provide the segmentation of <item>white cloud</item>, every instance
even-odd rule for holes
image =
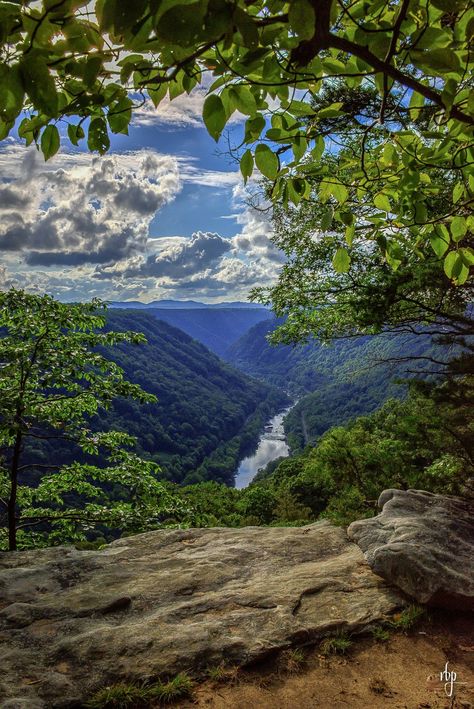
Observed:
[[[168,94],[156,108],[149,98],[133,111],[132,125],[139,126],[154,126],[159,125],[172,129],[180,129],[188,127],[204,127],[202,115],[204,101],[207,95],[208,89],[212,82],[211,76],[205,76],[203,82],[188,94],[184,93],[170,101]],[[227,125],[233,125],[245,121],[247,117],[236,111],[230,117]]]
[[[25,151],[16,178],[0,186],[0,247],[4,250],[21,253],[27,264],[45,266],[53,264],[76,265],[89,262],[100,263],[115,261],[145,249],[150,222],[161,208],[172,200],[181,189],[178,164],[174,158],[144,151],[125,156],[112,154],[101,158],[81,154],[76,161],[66,154],[59,157],[54,166],[46,166],[37,159],[35,151]]]
[[[162,297],[196,297],[208,300],[236,298],[245,299],[251,287],[268,284],[274,280],[282,262],[282,257],[271,241],[271,225],[268,214],[249,206],[237,171],[220,172],[204,169],[192,158],[170,156],[147,150],[111,154],[101,158],[85,153],[60,153],[46,165],[36,150],[9,142],[0,151],[0,243],[5,251],[4,264],[0,269],[0,287],[16,286],[39,292],[49,292],[63,300],[100,298],[121,300],[134,299],[149,300]],[[230,239],[212,232],[197,232],[191,237],[150,235],[150,225],[159,210],[174,199],[185,183],[233,192],[233,213],[225,216],[235,220],[241,231]]]
[[[206,93],[205,88],[198,88],[189,94],[184,94],[179,96],[172,101],[167,97],[163,99],[156,109],[149,98],[138,108],[133,111],[133,125],[142,126],[155,126],[159,124],[166,125],[173,128],[181,128],[189,126],[198,126],[203,125],[202,116],[202,109]]]

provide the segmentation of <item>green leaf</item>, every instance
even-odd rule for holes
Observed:
[[[68,124],[67,132],[68,130],[68,136],[72,144],[76,146],[78,145],[78,141],[84,138],[85,134],[83,129],[81,125]]]
[[[456,284],[459,285],[463,285],[467,280],[469,276],[470,272],[470,268],[464,264],[464,263],[461,258],[462,266],[459,273],[459,274],[456,279]]]
[[[252,116],[256,114],[257,106],[254,96],[248,87],[243,85],[237,85],[230,87],[229,94],[231,101],[237,110],[242,114]]]
[[[220,97],[214,94],[211,94],[205,99],[203,109],[203,119],[209,133],[214,139],[217,142],[226,124],[226,115],[223,103]]]
[[[345,233],[345,238],[346,242],[350,248],[352,246],[355,235],[355,225],[351,225],[346,228]]]
[[[22,110],[24,97],[24,91],[18,66],[11,67],[4,64],[0,64],[0,118],[7,122],[14,121]]]
[[[60,138],[58,130],[55,125],[48,125],[43,131],[41,137],[41,150],[43,154],[46,161],[57,153],[59,149],[60,145]]]
[[[111,105],[107,117],[108,123],[112,132],[117,134],[120,133],[128,135],[128,129],[132,114],[131,110],[134,103],[126,96],[122,96],[121,98]]]
[[[25,89],[35,108],[50,117],[56,118],[58,115],[58,95],[56,89],[55,82],[50,72],[47,64],[44,58],[36,52],[31,52],[22,58],[20,65],[21,74],[23,78]]]
[[[311,39],[315,31],[315,13],[311,4],[306,0],[293,0],[290,4],[288,15],[289,25],[298,37],[308,40]]]
[[[460,241],[465,235],[467,231],[467,224],[465,218],[460,216],[456,216],[451,220],[450,228],[453,240],[456,242]]]
[[[247,120],[245,126],[245,140],[247,143],[252,142],[258,139],[260,135],[266,124],[265,119],[259,112],[256,116]]]
[[[391,212],[392,207],[389,199],[384,193],[379,193],[375,195],[373,202],[375,206],[379,209],[386,212]]]
[[[448,278],[452,279],[456,279],[460,274],[463,267],[463,263],[461,257],[457,251],[450,251],[447,255],[444,260],[444,270]]]
[[[344,273],[348,271],[350,267],[351,260],[350,256],[348,252],[345,248],[341,247],[337,249],[332,261],[334,269],[339,273]]]
[[[464,186],[462,182],[457,182],[453,190],[453,203],[456,204],[460,200],[463,195],[464,190]]]
[[[419,119],[421,109],[423,109],[425,102],[425,97],[415,91],[413,91],[409,104],[409,108],[410,118],[415,121]]]
[[[147,91],[156,109],[160,103],[165,96],[168,90],[168,84],[165,82],[152,85],[151,84],[147,87]]]
[[[332,57],[326,57],[322,61],[323,68],[326,74],[331,75],[335,75],[344,74],[346,71],[346,65],[341,61]]]
[[[387,261],[390,266],[396,271],[402,262],[404,258],[404,254],[402,249],[398,243],[394,241],[392,241],[387,244],[387,249],[385,255]]]
[[[255,151],[255,162],[257,167],[264,176],[271,180],[275,180],[279,170],[279,160],[276,154],[265,144],[259,144]]]
[[[461,68],[461,63],[456,53],[449,48],[439,48],[428,51],[412,51],[410,54],[415,63],[432,76],[438,76],[440,72],[446,72],[459,71]]]
[[[116,33],[121,34],[131,30],[132,26],[144,13],[148,5],[147,0],[115,0],[114,22],[114,26]]]
[[[97,151],[101,154],[105,154],[110,147],[110,142],[108,134],[106,122],[104,118],[96,118],[91,121],[88,132],[88,148],[92,151]]]
[[[294,157],[296,162],[299,162],[305,153],[307,149],[308,144],[306,138],[301,135],[297,135],[292,140],[292,149]]]
[[[188,5],[180,4],[174,4],[161,16],[155,29],[157,36],[166,44],[173,44],[179,47],[191,47],[198,41],[204,37],[204,13],[205,7],[204,3],[197,2]],[[217,21],[218,17],[216,14],[215,18]]]
[[[242,9],[237,6],[234,10],[233,19],[239,31],[243,41],[244,46],[251,48],[257,48],[259,43],[259,35],[257,26],[255,23],[255,19]],[[236,43],[240,43],[237,37],[234,36]]]
[[[346,187],[340,183],[335,181],[333,182],[329,182],[327,188],[329,192],[341,205],[343,203],[348,199],[349,193]]]
[[[468,267],[474,266],[474,249],[470,247],[464,247],[457,250],[464,264]]]
[[[440,258],[445,254],[449,247],[449,236],[447,240],[441,236],[437,232],[430,237],[430,243],[435,254]]]
[[[332,224],[334,216],[334,211],[331,207],[325,211],[321,219],[321,230],[324,232],[329,230]]]
[[[250,150],[246,150],[242,156],[240,160],[240,169],[246,183],[248,179],[252,174],[254,165],[254,162],[252,154]]]
[[[316,115],[318,119],[323,119],[340,116],[345,112],[341,110],[343,103],[341,102],[337,102],[330,105],[319,110]]]

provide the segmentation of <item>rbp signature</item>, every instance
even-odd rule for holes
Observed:
[[[440,674],[440,678],[441,682],[444,682],[444,689],[446,696],[451,698],[453,696],[454,688],[454,684],[457,678],[457,673],[453,671],[448,670],[448,666],[449,662],[446,662],[444,670]]]

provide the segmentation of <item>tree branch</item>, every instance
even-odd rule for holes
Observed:
[[[329,46],[333,48],[338,49],[361,59],[378,71],[390,77],[402,85],[409,88],[423,96],[444,110],[446,110],[440,93],[429,87],[421,83],[416,79],[404,73],[391,64],[385,61],[380,59],[366,47],[357,44],[343,37],[336,36],[330,33],[329,38]],[[456,108],[454,105],[450,112],[450,116],[462,122],[470,125],[474,124],[474,118]]]

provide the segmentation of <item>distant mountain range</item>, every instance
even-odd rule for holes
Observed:
[[[114,310],[119,308],[127,310],[131,309],[143,311],[181,330],[216,354],[222,357],[227,350],[254,325],[273,317],[272,311],[259,305],[239,302],[222,303],[209,305],[193,301],[185,301],[163,300],[145,304],[132,301],[125,303],[114,302],[109,305]]]
[[[109,307],[114,308],[124,308],[143,309],[148,308],[171,309],[262,309],[267,310],[263,306],[257,303],[233,301],[210,304],[190,300],[182,301],[166,299],[162,300],[157,300],[146,303],[138,301],[113,301],[109,303]]]
[[[227,350],[254,325],[273,317],[272,311],[261,308],[197,308],[181,309],[171,308],[147,308],[146,312],[163,321],[175,327],[180,329],[205,346],[214,353],[222,357]]]

